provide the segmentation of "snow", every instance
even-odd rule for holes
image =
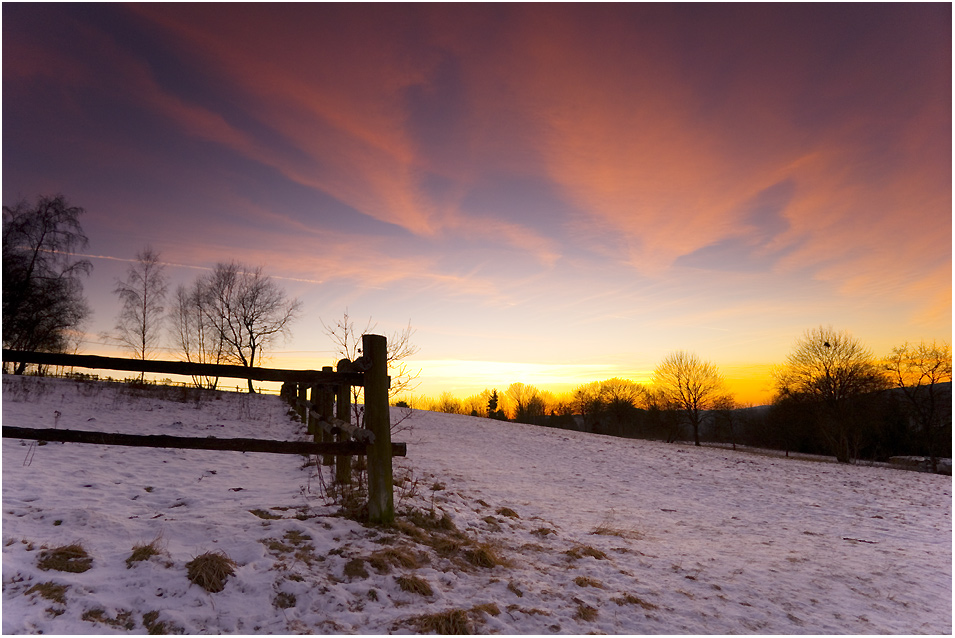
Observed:
[[[417,633],[416,617],[463,609],[473,632],[524,634],[934,633],[952,632],[951,477],[610,437],[467,417],[415,411],[395,439],[408,442],[408,458],[395,459],[398,509],[448,515],[459,532],[459,550],[438,551],[434,538],[446,538],[403,515],[398,529],[366,527],[341,516],[324,495],[316,469],[296,456],[50,443],[38,446],[11,438],[3,440],[3,633],[145,633],[149,624],[184,633]],[[115,384],[3,377],[3,424],[148,434],[305,439],[278,397],[223,393],[183,402]],[[221,549],[238,564],[222,592],[209,593],[187,580],[185,565],[198,554]],[[83,573],[43,571],[36,565],[41,549],[81,543],[93,557],[93,568]],[[417,565],[375,570],[370,559],[388,549],[414,557]],[[487,568],[463,560],[467,548],[489,547],[508,563]],[[163,554],[126,566],[133,547],[156,540]],[[402,590],[398,577],[414,575],[430,584],[431,596]],[[67,586],[62,603],[43,596],[34,586],[47,582]],[[345,570],[363,558],[364,574]]]

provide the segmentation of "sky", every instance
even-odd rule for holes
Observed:
[[[3,204],[60,193],[87,211],[82,220],[94,269],[84,288],[93,311],[82,352],[119,355],[98,336],[113,327],[121,304],[111,290],[146,244],[160,252],[174,288],[229,260],[260,266],[303,305],[291,338],[274,346],[269,366],[315,369],[338,359],[321,323],[333,323],[347,311],[361,329],[369,317],[386,336],[412,325],[421,395],[470,394],[520,381],[556,391],[616,376],[644,383],[669,353],[684,349],[718,365],[741,403],[769,402],[773,391],[770,373],[805,331],[822,325],[848,331],[880,356],[904,341],[951,340],[952,186],[952,11],[950,3],[765,5],[605,4],[138,4],[3,4]]]

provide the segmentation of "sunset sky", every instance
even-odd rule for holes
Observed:
[[[412,323],[419,352],[410,365],[422,369],[418,394],[470,394],[518,381],[557,391],[618,375],[644,383],[657,363],[673,350],[686,349],[719,366],[744,404],[771,399],[770,366],[781,362],[803,331],[824,324],[849,331],[880,355],[906,340],[951,339],[952,187],[952,9],[950,4],[679,5],[400,5],[104,5],[3,4],[3,204],[59,192],[88,211],[82,221],[95,270],[84,286],[94,312],[83,352],[119,355],[96,336],[114,325],[120,304],[112,289],[138,251],[149,243],[161,253],[174,288],[224,260],[261,265],[304,305],[292,339],[276,347],[270,365],[305,369],[331,364],[335,356],[319,321],[334,322],[347,309],[362,327],[369,316],[386,335]]]

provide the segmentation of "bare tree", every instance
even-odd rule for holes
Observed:
[[[290,325],[296,317],[301,305],[298,299],[288,299],[284,291],[269,277],[263,274],[261,267],[250,268],[236,262],[227,264],[219,263],[204,283],[209,309],[210,322],[225,347],[224,353],[226,360],[250,368],[259,363],[264,351],[277,337],[288,334]],[[251,378],[247,386],[251,394],[255,392]]]
[[[159,254],[148,246],[136,255],[136,262],[128,268],[126,280],[118,281],[114,292],[122,300],[122,308],[115,328],[116,333],[115,339],[138,358],[145,361],[152,355],[162,336],[162,326],[165,298],[168,287],[164,266],[159,259]]]
[[[666,402],[675,405],[683,414],[693,431],[695,445],[700,446],[700,427],[707,413],[723,395],[723,379],[715,365],[701,360],[697,355],[678,350],[665,358],[656,368],[653,375],[653,382]]]
[[[189,287],[181,285],[177,287],[170,316],[170,323],[175,343],[187,362],[197,363],[222,364],[225,360],[225,344],[221,336],[222,332],[214,323],[208,291],[203,279],[199,278]],[[218,377],[193,376],[193,383],[198,387],[217,388]]]
[[[939,384],[953,381],[951,344],[923,341],[916,345],[906,343],[893,349],[891,353],[884,361],[884,368],[889,374],[893,384],[900,388],[923,435],[930,457],[933,473],[938,471],[938,458],[939,436],[945,425],[943,415],[951,413],[951,388],[946,394],[939,388]]]
[[[406,360],[416,354],[420,349],[410,341],[414,333],[410,321],[406,328],[391,335],[387,341],[387,349],[388,367],[391,383],[388,396],[392,398],[412,392],[416,386],[420,371],[413,371]],[[361,333],[356,331],[354,322],[346,309],[342,317],[333,324],[322,323],[325,334],[333,341],[337,358],[355,361],[361,354],[361,335],[373,333],[377,327],[370,317]],[[360,399],[362,388],[353,387],[353,408],[356,412],[356,423],[360,424]]]
[[[2,261],[2,297],[3,343],[6,348],[29,351],[66,352],[76,345],[77,330],[91,313],[83,296],[80,276],[89,274],[93,266],[87,259],[73,259],[74,251],[86,247],[88,240],[82,229],[79,218],[86,210],[70,205],[61,194],[54,197],[40,197],[34,207],[22,201],[12,207],[3,206]],[[22,374],[27,364],[19,363],[14,366],[14,373]]]
[[[773,371],[779,397],[816,403],[819,407],[819,426],[823,435],[839,462],[849,462],[857,453],[861,438],[861,425],[850,410],[853,400],[864,395],[887,387],[887,380],[877,365],[871,352],[847,332],[821,326],[807,331],[796,343],[785,364]]]

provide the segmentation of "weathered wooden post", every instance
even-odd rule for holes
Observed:
[[[334,393],[332,387],[324,384],[320,389],[320,402],[316,408],[322,415],[322,419],[328,423],[332,423],[333,419],[334,405]],[[334,456],[330,454],[324,454],[322,464],[326,466],[330,466],[334,464]],[[333,442],[333,435],[326,430],[323,434],[323,440],[329,442]],[[333,368],[329,366],[322,367],[322,372],[332,372]]]
[[[391,441],[388,396],[389,385],[387,359],[387,339],[380,335],[362,335],[363,356],[371,365],[364,373],[365,425],[374,434],[374,441],[368,448],[367,462],[368,466],[369,517],[371,523],[391,524],[394,520],[394,509]]]
[[[296,408],[303,424],[306,426],[306,431],[311,432],[309,425],[309,409],[307,405],[297,404]],[[307,386],[301,383],[297,385],[297,397],[299,401],[307,401]]]
[[[350,423],[351,397],[351,386],[343,383],[339,385],[337,389],[336,406],[336,414],[337,418],[346,423]],[[347,455],[336,456],[336,482],[341,485],[350,484],[351,480],[351,457]],[[343,431],[338,434],[338,442],[346,442],[350,440],[350,436],[347,432]]]
[[[311,386],[309,390],[309,400],[311,404],[307,409],[308,424],[307,433],[313,435],[314,442],[319,443],[323,441],[320,434],[321,430],[315,422],[315,419],[310,412],[319,401],[319,388],[316,386]]]

